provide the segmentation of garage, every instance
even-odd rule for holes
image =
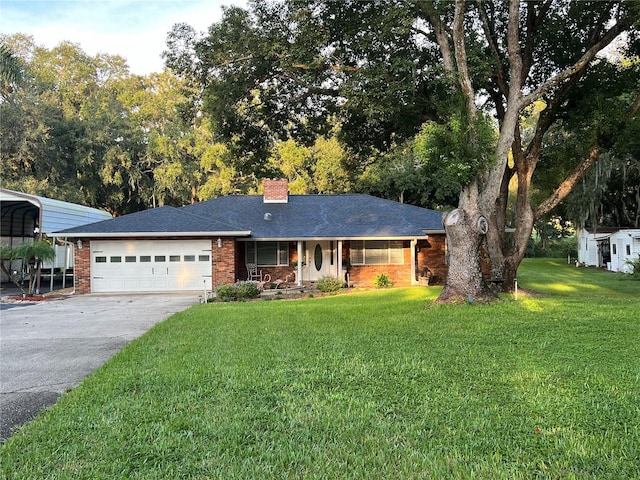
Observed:
[[[109,241],[91,241],[91,290],[95,293],[118,292],[155,292],[212,289],[212,279],[211,240],[109,240]]]

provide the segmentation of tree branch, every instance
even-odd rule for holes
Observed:
[[[238,63],[249,61],[254,59],[254,55],[249,55],[247,56],[234,59],[228,60],[219,64],[215,65],[215,68],[222,68]]]
[[[429,0],[422,5],[423,10],[434,29],[434,33],[443,58],[443,62],[446,71],[451,73],[455,71],[455,67],[453,59],[453,56],[449,42],[449,38],[447,34],[446,26],[444,25],[433,4],[433,0]]]
[[[291,66],[296,69],[309,70],[324,71],[328,70],[335,71],[340,71],[355,72],[360,70],[360,68],[351,66],[343,65],[337,65],[325,64],[313,65],[303,64],[297,63],[299,64],[292,64]]]
[[[508,93],[508,87],[505,80],[505,74],[499,51],[494,37],[494,33],[491,28],[484,4],[484,0],[476,0],[484,32],[494,60],[497,69],[496,82],[502,94],[506,97]]]
[[[576,168],[560,185],[547,199],[538,206],[534,213],[535,220],[539,219],[543,216],[548,213],[570,194],[574,187],[587,173],[600,156],[600,151],[599,147],[593,147],[590,152],[589,156],[581,162]]]
[[[635,100],[632,104],[629,110],[627,115],[627,119],[629,120],[633,119],[637,115],[640,110],[640,92],[639,92]]]
[[[633,23],[633,19],[626,17],[618,22],[604,34],[602,38],[586,51],[578,61],[545,82],[535,90],[529,94],[521,98],[520,105],[521,109],[540,98],[553,88],[577,73],[585,69],[597,54],[608,45],[623,31]]]
[[[453,30],[453,39],[455,56],[457,68],[459,75],[460,86],[467,103],[467,110],[470,122],[474,120],[477,112],[477,107],[475,103],[475,95],[472,83],[469,74],[467,57],[464,39],[464,24],[465,0],[456,0]]]

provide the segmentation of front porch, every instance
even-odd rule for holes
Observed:
[[[379,274],[387,274],[395,286],[424,285],[426,276],[433,285],[446,276],[446,265],[444,259],[444,235],[431,235],[424,238],[402,239],[333,239],[273,240],[252,240],[236,239],[234,251],[235,255],[235,281],[245,281],[250,279],[247,264],[255,264],[258,277],[253,279],[263,283],[265,290],[279,290],[283,288],[308,288],[324,277],[333,277],[342,279],[350,285],[363,286],[371,286]],[[222,283],[214,282],[214,288]]]

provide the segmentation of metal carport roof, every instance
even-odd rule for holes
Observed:
[[[0,204],[2,223],[2,237],[12,237],[18,228],[16,222],[20,222],[21,232],[15,236],[23,237],[27,233],[33,234],[33,230],[25,233],[25,218],[31,223],[30,229],[37,225],[41,233],[48,234],[70,228],[111,218],[110,214],[102,210],[40,196],[22,193],[0,188]]]

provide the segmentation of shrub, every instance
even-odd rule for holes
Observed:
[[[336,277],[326,276],[320,279],[319,279],[316,286],[319,291],[324,292],[335,292],[342,288],[344,282]]]
[[[530,243],[527,249],[527,257],[550,258],[566,258],[570,256],[573,258],[577,258],[578,244],[577,237],[574,235],[569,237],[559,239],[549,240],[544,244],[539,240],[533,240],[532,244]]]
[[[260,292],[256,283],[254,282],[242,282],[237,285],[237,299],[250,299],[259,297]]]
[[[624,262],[632,267],[632,269],[630,273],[632,277],[636,280],[640,280],[640,256],[634,260],[626,260],[628,261]]]
[[[387,288],[393,286],[393,283],[390,278],[387,274],[382,273],[377,275],[374,281],[374,286],[377,288]]]
[[[238,298],[238,288],[233,285],[222,285],[216,289],[216,298],[220,301],[227,302],[236,301]]]

